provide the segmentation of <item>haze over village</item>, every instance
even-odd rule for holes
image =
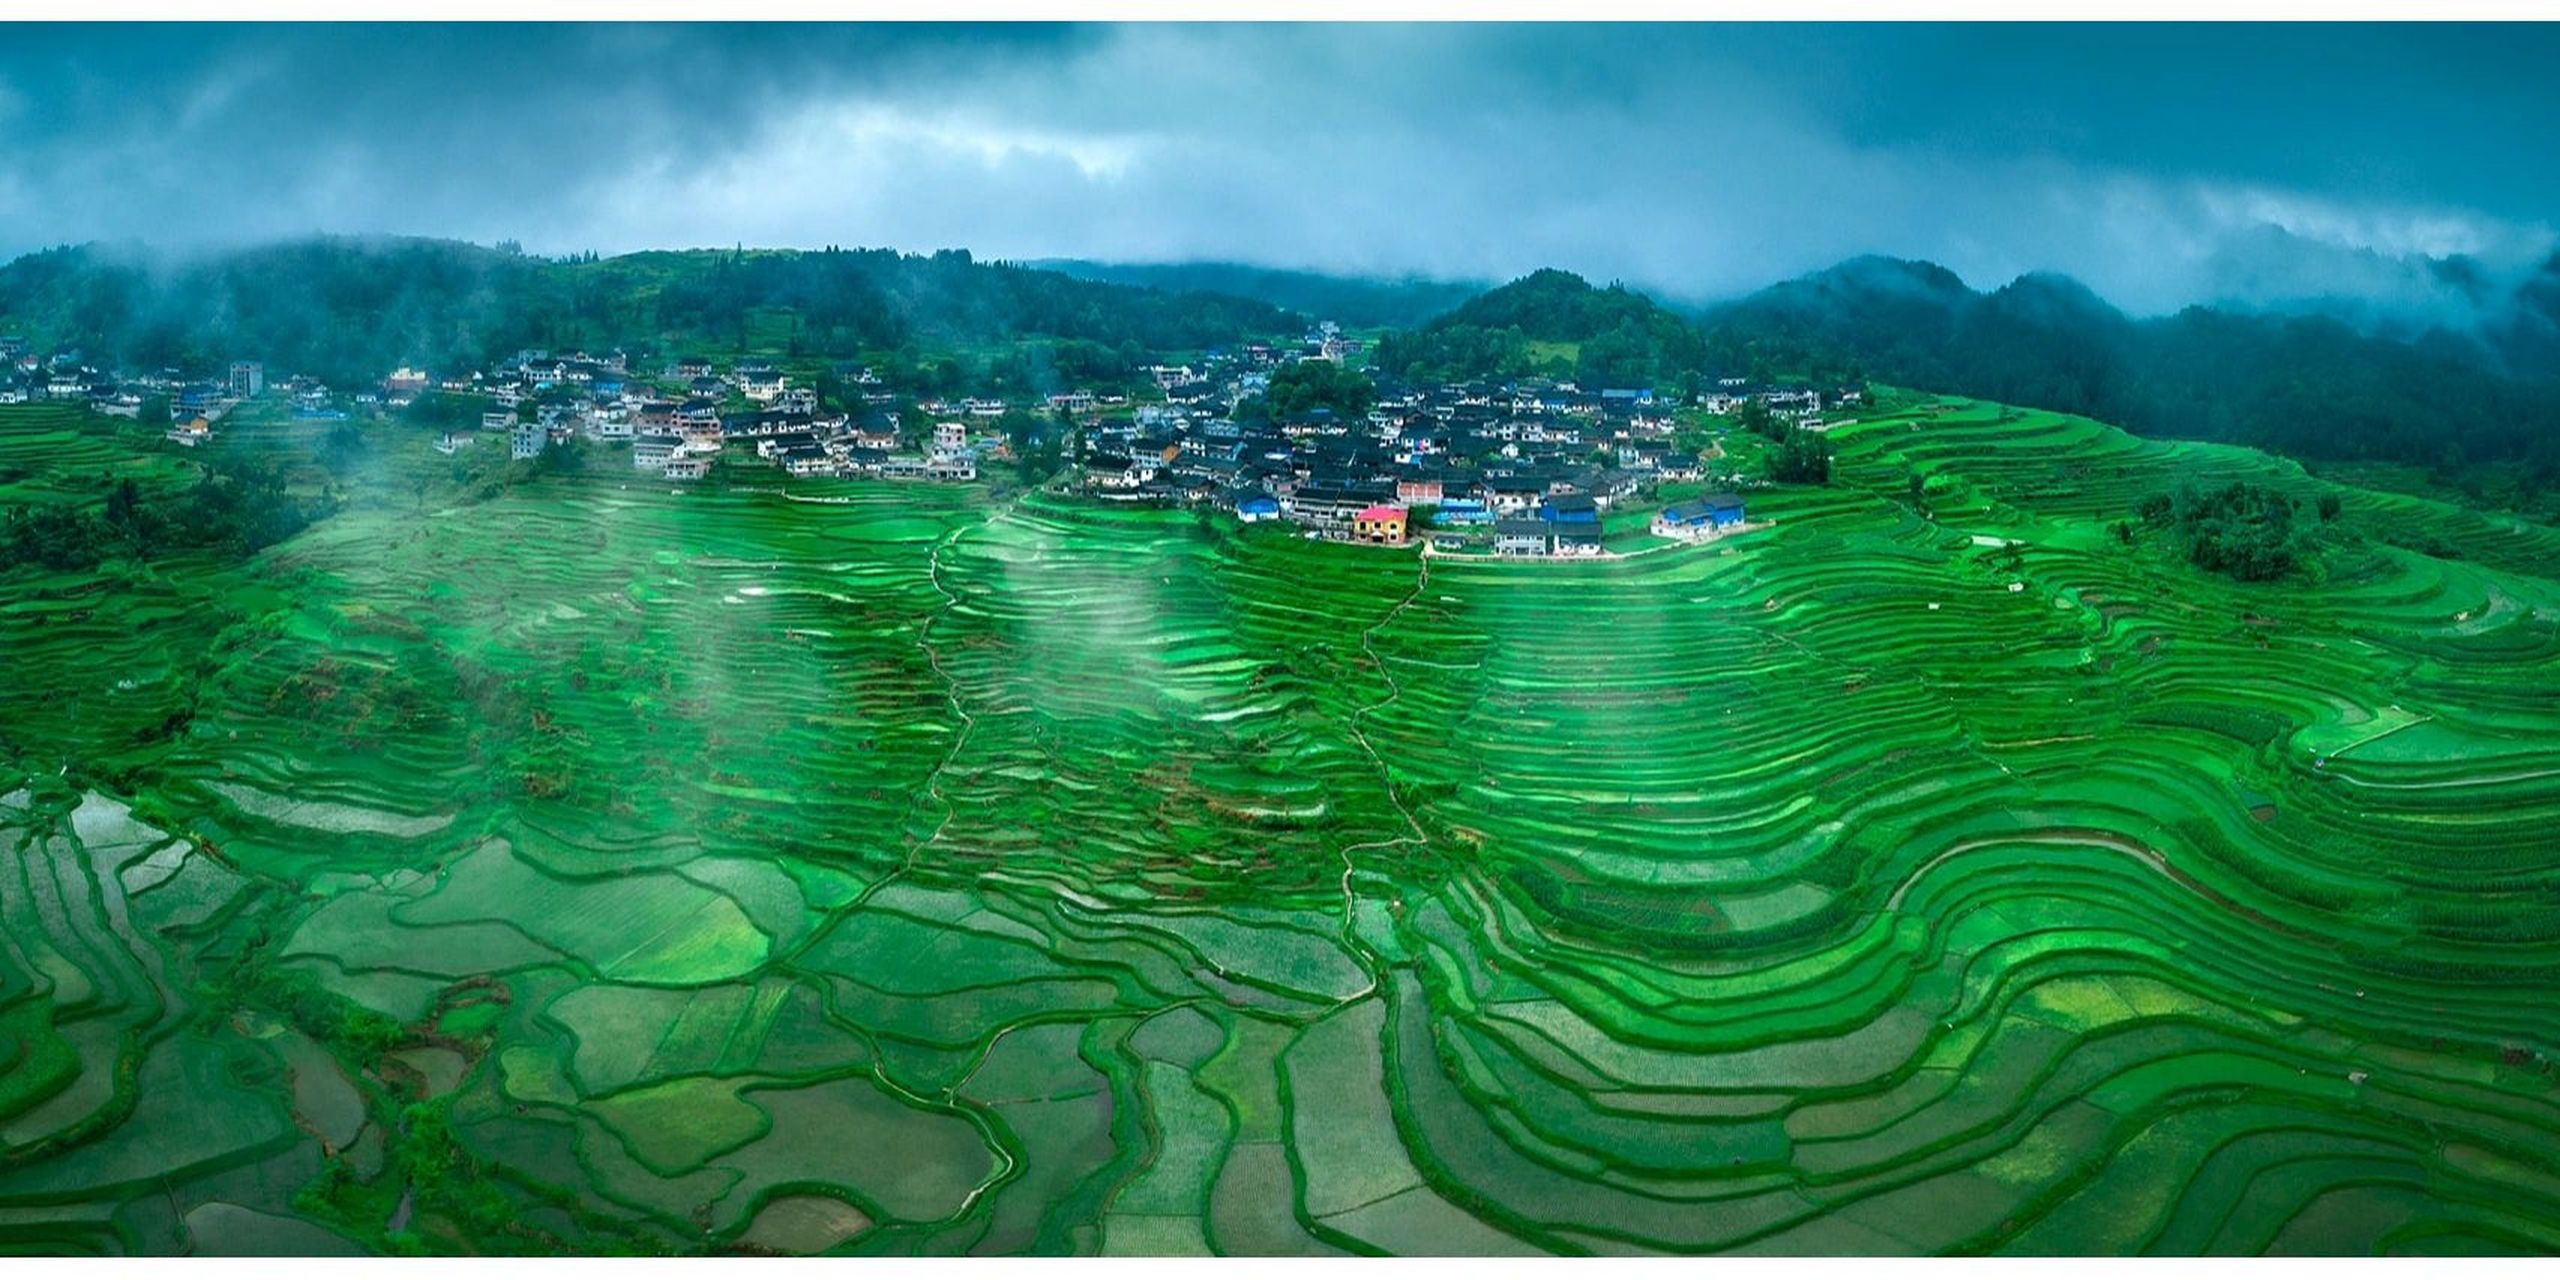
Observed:
[[[0,1256],[68,1257],[829,1259],[1734,1257],[2553,1257],[2560,1237],[2560,332],[2558,25],[486,25],[10,26],[0,41]]]

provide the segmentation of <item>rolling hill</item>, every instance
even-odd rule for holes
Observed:
[[[1417,326],[1487,289],[1486,282],[1444,280],[1421,277],[1374,277],[1271,268],[1238,263],[1202,262],[1139,264],[1103,263],[1072,259],[1046,259],[1024,264],[1082,279],[1181,293],[1214,293],[1260,301],[1276,307],[1357,328]]]
[[[1852,362],[1872,377],[2110,418],[2145,434],[2249,443],[2313,458],[2415,462],[2451,469],[2484,460],[2522,461],[2549,476],[2560,464],[2560,381],[2507,358],[2500,338],[2432,331],[2407,341],[2362,333],[2335,319],[2190,308],[2168,317],[2131,319],[2068,278],[2031,274],[1984,294],[1932,264],[1868,258],[1784,283],[1712,310],[1700,319],[1715,358],[1726,364]]]
[[[1147,351],[1196,349],[1299,328],[1303,320],[1266,303],[1212,293],[1176,293],[1075,279],[1058,273],[975,261],[964,250],[914,256],[887,250],[701,250],[553,260],[451,241],[393,238],[326,237],[181,258],[95,244],[30,255],[0,267],[0,328],[128,367],[194,366],[246,357],[347,384],[377,378],[397,364],[462,369],[521,348],[697,346],[708,351],[840,355],[912,345],[970,346],[1038,336]]]

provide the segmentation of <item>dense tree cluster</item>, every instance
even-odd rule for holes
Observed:
[[[1375,401],[1376,389],[1373,380],[1364,372],[1327,360],[1302,360],[1274,371],[1264,391],[1239,406],[1237,417],[1243,421],[1285,421],[1303,418],[1318,410],[1326,410],[1341,418],[1355,418],[1365,414]]]
[[[279,471],[249,459],[223,459],[209,465],[193,485],[161,494],[147,494],[128,476],[110,488],[102,509],[92,511],[65,503],[12,507],[0,521],[0,569],[28,564],[55,570],[85,570],[117,555],[144,558],[179,550],[208,550],[239,557],[288,538],[335,509],[327,498],[299,496],[289,491]]]
[[[1017,478],[1025,484],[1037,484],[1055,474],[1064,463],[1068,441],[1073,430],[1072,420],[1064,415],[1044,416],[1024,409],[1017,408],[1006,411],[997,424],[1005,437],[1016,468]]]
[[[2250,444],[2313,459],[2416,464],[2458,484],[2482,462],[2512,469],[2523,494],[2560,490],[2560,378],[2487,336],[2435,333],[2407,341],[2361,333],[2327,318],[2230,313],[2197,307],[2162,319],[2132,320],[2069,279],[2030,275],[1986,295],[1931,264],[1863,258],[1715,310],[1702,320],[1711,365],[1721,368],[1857,368],[1882,381],[2088,415],[2146,434]]]
[[[1820,384],[1880,381],[2089,415],[2150,435],[2246,443],[2316,460],[2410,463],[2477,494],[2494,467],[2497,491],[2522,505],[2560,492],[2560,380],[2547,356],[2560,345],[2560,260],[2518,294],[2516,317],[2506,327],[2404,338],[2361,333],[2333,319],[2189,309],[2169,318],[2133,320],[2068,278],[2032,274],[1988,293],[1976,293],[1951,272],[1928,263],[1864,257],[1709,310],[1691,322],[1624,288],[1597,289],[1564,272],[1543,271],[1481,296],[1417,330],[1381,340],[1378,364],[1414,383],[1548,374],[1594,386],[1647,384],[1690,392],[1709,377],[1800,378]]]
[[[2316,535],[2298,519],[2295,501],[2281,492],[2245,482],[2234,482],[2219,488],[2203,489],[2190,485],[2145,499],[2136,510],[2142,531],[2163,535],[2184,548],[2188,559],[2199,568],[2253,583],[2290,577],[2317,555]],[[2334,517],[2337,508],[2332,498],[2318,508],[2323,521]],[[2132,538],[2135,527],[2120,523],[2119,537]]]
[[[695,251],[550,259],[440,240],[318,238],[177,260],[90,246],[40,252],[0,267],[0,326],[121,368],[207,368],[239,355],[354,386],[400,364],[466,369],[526,346],[885,357],[906,394],[1034,396],[1072,386],[1132,386],[1152,353],[1205,348],[1293,329],[1303,318],[1274,305],[1216,291],[1221,282],[1258,295],[1360,304],[1402,318],[1450,300],[1453,287],[1422,282],[1328,282],[1236,267],[1086,273],[1167,286],[1169,292],[972,259],[964,250],[912,256],[885,250]],[[1375,367],[1409,384],[1549,375],[1596,387],[1647,385],[1688,394],[1717,376],[1854,383],[1866,378],[2094,416],[2146,434],[2260,445],[2310,459],[2416,465],[2457,489],[2525,507],[2560,499],[2560,259],[2515,293],[2505,321],[2462,333],[2377,336],[2329,319],[2191,309],[2169,317],[2133,320],[2069,279],[2032,274],[1985,294],[1929,263],[1863,257],[1687,318],[1635,291],[1548,269],[1470,298],[1419,327],[1381,338]]]
[[[491,401],[484,397],[429,390],[418,395],[399,412],[403,420],[420,427],[437,430],[454,430],[478,427],[484,413],[491,409]]]
[[[1783,483],[1828,484],[1831,472],[1832,451],[1827,439],[1816,433],[1789,425],[1784,427],[1769,458],[1768,478]]]
[[[1114,345],[1094,340],[1069,338],[1028,340],[1010,345],[991,357],[979,385],[999,395],[1039,397],[1071,389],[1128,388],[1149,361],[1148,348],[1132,338]],[[944,390],[951,395],[958,388]]]
[[[1406,381],[1431,382],[1526,376],[1533,373],[1572,378],[1591,386],[1650,386],[1698,369],[1705,354],[1700,335],[1693,327],[1641,294],[1617,285],[1599,289],[1570,273],[1547,268],[1479,296],[1417,330],[1380,340],[1378,365]],[[1534,344],[1549,344],[1559,351],[1541,359]],[[1568,360],[1560,352],[1568,346],[1576,353]]]
[[[374,238],[319,238],[195,258],[162,260],[88,245],[30,255],[0,268],[0,326],[121,366],[203,368],[243,355],[342,384],[370,382],[399,364],[458,370],[525,348],[657,349],[663,342],[713,351],[781,350],[808,355],[850,355],[918,343],[948,347],[1052,338],[1061,368],[1128,367],[1132,351],[1191,350],[1292,330],[1304,320],[1265,303],[1208,293],[1166,293],[975,260],[961,250],[922,256],[875,250],[661,252],[552,260],[446,241]]]
[[[1545,268],[1468,301],[1426,327],[1472,326],[1489,329],[1516,329],[1548,341],[1581,342],[1632,324],[1647,325],[1662,310],[1646,296],[1618,285],[1598,289],[1571,272]]]
[[[1753,401],[1740,408],[1734,420],[1747,432],[1773,442],[1766,458],[1766,477],[1774,482],[1821,485],[1829,483],[1833,451],[1827,436],[1778,418],[1765,406]]]
[[[1421,329],[1381,336],[1374,357],[1379,368],[1408,383],[1426,385],[1484,379],[1508,379],[1565,372],[1560,366],[1544,365],[1533,358],[1528,338],[1518,327],[1489,328],[1468,324],[1436,323]]]
[[[1484,290],[1481,284],[1414,278],[1346,277],[1229,263],[1110,264],[1081,261],[1044,261],[1028,264],[1084,279],[1178,292],[1213,293],[1258,300],[1284,309],[1356,327],[1411,328],[1464,303]]]

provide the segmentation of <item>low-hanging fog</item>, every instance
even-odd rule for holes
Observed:
[[[175,250],[330,231],[518,240],[537,253],[728,245],[966,246],[981,256],[1152,261],[1215,259],[1311,269],[1492,279],[1550,264],[1695,299],[1729,295],[1863,252],[1932,259],[1985,286],[2033,269],[2067,272],[2136,313],[2203,301],[2454,321],[2551,257],[2560,178],[2541,135],[2560,112],[2560,30],[2544,28],[1788,26],[645,27],[244,25],[15,28],[0,65],[0,256],[71,241],[135,240]]]

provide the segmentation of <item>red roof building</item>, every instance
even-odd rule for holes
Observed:
[[[1405,508],[1387,505],[1372,505],[1359,510],[1353,521],[1354,541],[1392,545],[1404,543],[1406,537],[1407,513]]]

